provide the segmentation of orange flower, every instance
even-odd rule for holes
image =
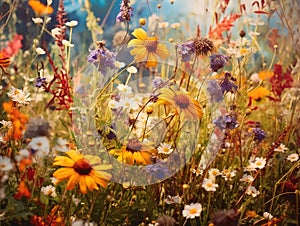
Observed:
[[[164,59],[168,58],[169,54],[169,52],[167,48],[164,44],[159,43],[158,38],[156,37],[148,37],[147,33],[141,28],[136,28],[132,34],[132,35],[136,37],[138,39],[133,39],[128,43],[128,47],[135,47],[130,51],[131,55],[133,55],[136,62],[141,62],[146,61],[146,67],[155,67],[157,64],[157,56],[163,59]]]
[[[25,131],[25,125],[28,121],[29,119],[27,115],[21,112],[13,106],[13,102],[11,101],[9,102],[4,102],[3,104],[3,108],[6,112],[7,113],[10,120],[12,122],[12,126],[9,130],[4,138],[6,140],[8,140],[12,138],[16,140],[20,139],[22,137],[22,133],[24,129]]]
[[[47,6],[43,4],[38,0],[29,0],[28,3],[29,6],[33,9],[37,16],[47,15],[52,14],[54,10],[53,9],[51,6]]]
[[[264,71],[260,71],[258,74],[258,75],[261,80],[265,80],[270,78],[274,75],[273,71],[269,71],[263,70]]]
[[[98,156],[86,155],[84,156],[74,150],[71,150],[65,153],[70,157],[64,156],[57,156],[54,160],[53,166],[62,166],[65,168],[61,168],[55,171],[53,175],[58,181],[58,183],[67,179],[69,179],[66,186],[66,190],[73,190],[75,185],[79,183],[80,190],[83,194],[87,194],[87,189],[92,190],[99,190],[98,185],[103,186],[101,187],[106,187],[108,182],[111,178],[111,174],[110,174],[102,170],[112,169],[112,165],[105,165],[101,164],[101,160]]]
[[[261,99],[269,94],[269,90],[265,88],[260,86],[260,87],[254,89],[248,93],[248,96],[252,98],[253,100],[257,101],[261,100]]]
[[[15,194],[14,197],[14,198],[19,199],[21,199],[23,197],[30,198],[31,194],[25,182],[23,181],[21,181],[19,185],[18,191],[19,192]]]

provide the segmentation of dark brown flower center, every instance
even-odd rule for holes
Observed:
[[[149,39],[144,41],[144,44],[146,48],[148,51],[149,52],[154,53],[152,52],[156,52],[157,48],[158,42],[156,38],[149,38]]]
[[[188,96],[184,94],[177,94],[179,95],[175,95],[175,104],[181,108],[182,109],[188,108],[190,105],[190,101]]]
[[[73,168],[78,174],[83,175],[87,175],[91,172],[92,168],[88,161],[83,158],[75,162],[75,165],[74,163]]]
[[[126,150],[132,152],[132,153],[135,152],[140,151],[142,148],[142,146],[140,142],[136,139],[129,139],[126,147]]]
[[[210,54],[215,51],[215,47],[213,42],[210,39],[206,38],[195,38],[194,40],[194,44],[196,52],[196,55],[199,55],[206,56]]]

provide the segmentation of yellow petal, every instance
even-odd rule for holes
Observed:
[[[145,47],[140,47],[142,48],[135,48],[130,51],[130,54],[133,55],[136,61],[137,62],[141,62],[145,60],[146,60],[148,51],[147,50]]]
[[[146,164],[146,163],[144,159],[140,153],[141,152],[134,152],[133,155],[134,160],[135,160],[138,165],[142,164]]]
[[[54,177],[61,181],[66,179],[72,176],[75,172],[73,168],[61,168],[57,170],[53,173],[53,175]]]
[[[160,58],[165,59],[169,57],[169,52],[167,48],[164,44],[159,43],[157,47],[156,53]]]
[[[86,183],[85,176],[80,176],[79,184],[81,193],[86,194],[87,192],[87,187]]]
[[[76,162],[77,160],[78,162],[78,160],[83,158],[83,155],[80,154],[74,150],[71,150],[65,153],[70,157],[70,158]]]
[[[79,174],[75,173],[70,177],[70,180],[69,178],[68,182],[66,186],[66,189],[69,190],[73,190],[74,186],[78,183],[80,177]]]
[[[97,165],[95,166],[92,167],[97,171],[100,170],[107,170],[112,168],[112,165]]]
[[[135,29],[132,33],[132,35],[136,37],[138,39],[142,40],[146,40],[148,37],[147,33],[141,28],[139,28]]]
[[[99,190],[98,186],[97,185],[93,179],[92,177],[88,176],[86,176],[85,179],[86,184],[89,190],[95,190],[93,189],[98,190]]]
[[[84,155],[84,157],[89,163],[93,165],[94,164],[100,164],[101,162],[101,158],[99,156],[89,155]]]
[[[157,58],[154,53],[149,53],[148,56],[147,61],[145,66],[148,67],[153,67],[157,66]]]
[[[144,45],[144,41],[137,39],[133,39],[128,42],[128,47],[143,47]]]
[[[75,162],[71,159],[69,157],[63,156],[57,156],[54,160],[54,161],[53,165],[58,166],[56,165],[60,166],[71,167],[73,166]]]

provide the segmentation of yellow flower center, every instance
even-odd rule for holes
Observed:
[[[190,214],[194,214],[198,212],[197,211],[196,208],[193,208],[189,210]]]
[[[132,152],[137,152],[141,150],[142,149],[142,145],[140,143],[137,139],[129,139],[126,147],[126,150],[131,152],[134,153]]]
[[[175,98],[175,104],[181,108],[184,109],[189,107],[190,105],[190,101],[188,96],[184,94],[177,94],[179,95],[175,95],[174,100]]]
[[[144,45],[148,51],[149,52],[153,53],[156,52],[158,43],[157,38],[153,37],[151,39],[151,37],[149,38],[148,39],[144,41]]]
[[[92,168],[88,161],[83,158],[75,162],[75,165],[74,163],[73,168],[78,174],[83,175],[87,175],[91,172]]]

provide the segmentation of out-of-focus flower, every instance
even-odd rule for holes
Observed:
[[[152,80],[152,84],[154,88],[155,89],[162,88],[165,82],[161,77],[156,77]]]
[[[126,69],[128,73],[133,74],[137,73],[137,68],[133,66],[131,66]]]
[[[130,0],[122,0],[120,7],[120,10],[116,18],[116,22],[129,22],[131,18],[133,15],[133,9],[130,5]]]
[[[48,15],[52,14],[54,10],[50,5],[45,5],[38,0],[29,0],[28,3],[28,4],[33,10],[37,16]]]
[[[250,164],[249,168],[258,169],[263,169],[265,167],[266,163],[266,158],[258,157],[256,157],[254,161],[252,160],[248,161],[250,162]]]
[[[240,181],[248,183],[252,183],[254,180],[254,178],[250,175],[244,174],[242,178],[241,177]]]
[[[32,18],[32,19],[35,24],[39,24],[43,23],[43,19],[38,17],[39,18]]]
[[[40,47],[38,47],[35,49],[37,54],[39,55],[43,55],[46,54],[45,50]]]
[[[177,23],[172,23],[170,26],[171,28],[176,29],[180,27],[181,27],[181,23],[175,22]]]
[[[216,72],[220,69],[224,67],[226,65],[230,58],[227,56],[223,54],[213,54],[209,57],[210,59],[210,67],[212,71]]]
[[[254,135],[255,140],[258,140],[256,141],[261,142],[264,138],[265,140],[266,135],[265,133],[261,128],[257,127],[255,128],[251,128],[250,130]]]
[[[3,69],[1,70],[5,72],[5,68],[9,67],[10,63],[10,61],[9,57],[4,56],[4,55],[1,51],[0,54],[0,68]]]
[[[44,136],[39,136],[41,137],[36,137],[32,138],[32,139],[28,145],[28,146],[32,151],[37,158],[40,159],[44,157],[49,154],[50,148],[49,140],[48,138]]]
[[[229,209],[231,210],[219,210],[213,213],[211,218],[213,223],[213,226],[238,226],[239,220],[239,214],[237,210]]]
[[[270,93],[269,90],[261,86],[259,87],[254,89],[248,93],[248,96],[252,98],[253,100],[258,101],[262,99],[262,98],[266,96]]]
[[[54,199],[57,195],[55,189],[56,188],[52,185],[47,185],[49,186],[42,187],[41,190],[42,193],[47,196],[52,196]]]
[[[226,180],[224,181],[228,181],[232,180],[233,177],[236,176],[236,172],[235,170],[225,169],[223,170],[222,171],[222,177]]]
[[[156,150],[152,145],[148,144],[143,144],[138,140],[134,138],[128,140],[126,144],[124,145],[119,149],[113,149],[109,151],[111,155],[117,156],[117,160],[123,163],[131,165],[137,164],[138,165],[148,165],[152,163],[151,158],[156,155]]]
[[[20,181],[18,189],[18,191],[14,196],[14,198],[19,199],[21,199],[23,197],[30,198],[31,194],[31,193],[28,188],[25,182],[23,181],[24,180]]]
[[[159,22],[158,27],[161,28],[167,28],[169,26],[169,22]]]
[[[37,88],[41,88],[43,86],[47,84],[46,78],[44,77],[45,78],[37,77],[36,82],[35,80],[35,85]]]
[[[156,219],[156,223],[159,225],[157,226],[176,226],[177,224],[176,220],[173,218],[167,215],[163,215],[159,216],[157,220]]]
[[[274,75],[274,72],[273,71],[263,70],[259,72],[258,75],[260,79],[264,81],[265,80],[269,79],[270,78]]]
[[[112,41],[112,43],[114,47],[117,46],[127,43],[130,39],[130,36],[126,30],[119,30],[121,31],[117,31],[114,35]]]
[[[220,175],[222,175],[220,172],[220,170],[216,168],[211,168],[210,170],[209,168],[208,175],[209,173],[209,178],[211,181],[215,181],[215,178]]]
[[[69,21],[64,24],[69,27],[74,27],[78,25],[78,21],[74,20],[70,21]]]
[[[195,50],[195,54],[198,56],[207,56],[215,52],[216,50],[216,48],[213,41],[212,40],[208,38],[197,37],[193,39],[192,39]]]
[[[63,41],[62,39],[62,44],[66,46],[67,47],[74,47],[74,44],[70,43],[69,41],[64,39]]]
[[[213,120],[213,122],[216,126],[222,130],[227,129],[231,129],[231,130],[235,129],[238,125],[236,121],[236,117],[231,115],[223,115],[219,116],[216,120]]]
[[[53,176],[58,179],[58,183],[67,179],[69,180],[66,186],[66,190],[73,190],[75,185],[79,183],[80,190],[83,194],[87,194],[87,189],[92,190],[97,190],[99,189],[98,185],[103,186],[101,187],[106,187],[108,182],[111,178],[111,174],[104,171],[112,168],[112,165],[105,165],[101,164],[101,159],[97,156],[87,155],[83,156],[83,155],[74,150],[71,150],[65,153],[69,156],[57,156],[54,160],[53,166],[60,166],[64,167],[54,171]]]
[[[298,161],[299,157],[300,156],[296,153],[294,153],[289,155],[288,154],[287,160],[291,162],[294,162]]]
[[[13,166],[10,159],[11,158],[5,157],[0,156],[0,172],[7,171],[11,171],[9,170],[13,169]]]
[[[27,104],[31,101],[30,94],[31,93],[26,93],[22,90],[18,89],[13,86],[11,86],[10,90],[7,94],[11,99],[11,100],[20,104],[26,105]]]
[[[12,126],[7,133],[4,139],[7,140],[12,139],[10,138],[15,139],[17,140],[21,138],[23,130],[27,127],[25,125],[28,121],[28,117],[26,114],[22,113],[17,109],[13,106],[13,102],[11,101],[9,102],[5,102],[2,104],[3,106],[4,111],[7,113],[9,118],[12,123]]]
[[[9,58],[13,56],[17,55],[18,51],[22,48],[22,44],[23,36],[18,34],[16,34],[13,36],[13,40],[10,41],[5,48],[3,48],[0,52],[4,55],[2,56],[7,57]]]
[[[184,210],[182,212],[183,217],[190,219],[194,219],[195,217],[199,217],[202,211],[202,205],[199,203],[192,203],[189,205],[185,205]]]
[[[203,113],[200,106],[199,102],[192,98],[191,98],[189,94],[184,92],[175,90],[168,88],[163,88],[161,89],[160,90],[160,94],[158,98],[159,98],[157,103],[160,104],[164,104],[171,105],[171,107],[175,108],[177,114],[181,114],[182,113],[185,118],[188,119],[198,119],[202,118]]]
[[[56,36],[61,34],[61,28],[57,27],[55,29],[54,27],[51,31],[52,37],[55,38]]]
[[[53,150],[61,152],[67,152],[69,149],[68,145],[67,147],[68,142],[67,140],[62,138],[58,138],[56,141],[56,145],[53,148]]]
[[[123,94],[127,96],[127,95],[132,94],[132,88],[130,86],[122,84],[119,84],[117,87],[117,88],[121,94]]]
[[[91,50],[87,58],[88,62],[92,63],[96,66],[98,71],[100,71],[104,76],[109,69],[115,69],[116,67],[115,63],[116,61],[116,54],[110,51],[105,47],[105,43],[103,42],[98,42],[98,45],[96,49],[95,50]]]
[[[158,153],[165,154],[171,154],[173,151],[173,149],[172,149],[170,144],[165,143],[161,143],[159,147],[157,149]]]
[[[183,62],[187,62],[191,60],[191,58],[195,53],[195,49],[194,42],[190,40],[185,43],[178,44],[177,43],[176,48],[180,57]]]
[[[209,94],[211,102],[218,102],[222,101],[224,96],[223,95],[222,90],[219,84],[215,79],[212,79],[207,81],[207,91]]]
[[[251,195],[253,197],[255,197],[259,195],[261,193],[253,186],[248,186],[246,192],[246,194]]]
[[[281,143],[278,147],[274,149],[275,152],[279,152],[283,153],[289,149],[285,146],[285,145]]]
[[[50,125],[48,121],[40,117],[36,117],[31,119],[30,119],[28,123],[27,122],[26,130],[24,136],[26,138],[30,138],[47,136],[49,135]]]
[[[268,212],[264,212],[263,215],[264,218],[269,221],[270,220],[273,218],[272,214],[271,214]]]
[[[169,52],[167,48],[164,44],[159,43],[158,38],[156,37],[148,37],[147,33],[141,28],[137,28],[137,30],[136,28],[132,34],[137,38],[129,41],[128,46],[129,47],[135,47],[130,51],[131,55],[133,55],[136,62],[141,62],[146,61],[146,67],[155,67],[157,64],[157,56],[163,59],[164,59],[168,58],[169,54]]]
[[[217,183],[216,185],[211,179],[204,178],[202,185],[202,186],[206,191],[210,191],[215,192],[217,187],[219,187]]]

